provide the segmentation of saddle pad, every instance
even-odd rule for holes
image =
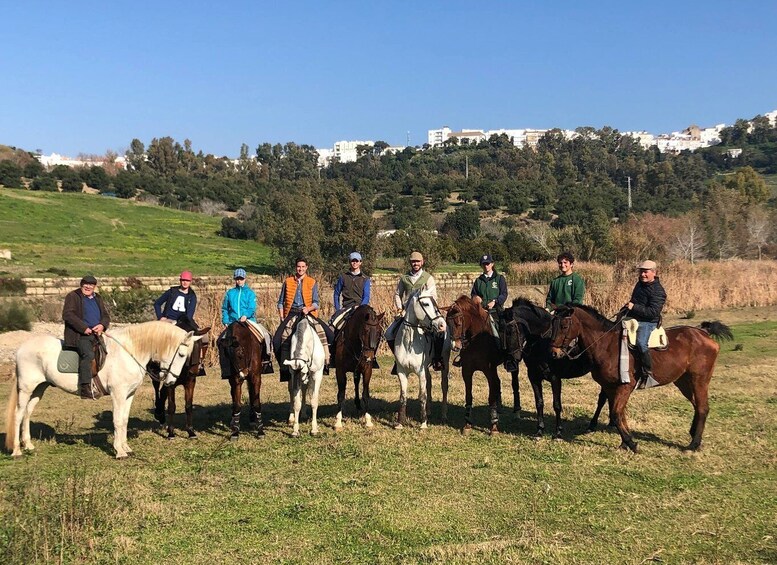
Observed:
[[[662,326],[652,331],[648,340],[648,349],[665,349],[668,345],[668,341],[665,329]],[[632,347],[636,346],[636,336],[639,323],[637,320],[631,319],[627,319],[622,321],[623,328],[627,335],[629,344]]]
[[[79,359],[78,352],[71,350],[62,350],[59,355],[57,361],[57,370],[62,373],[78,373]]]
[[[355,309],[355,307],[351,307],[343,310],[333,318],[331,324],[336,330],[340,330],[350,315]]]

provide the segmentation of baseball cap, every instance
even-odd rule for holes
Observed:
[[[358,252],[351,252],[349,256],[349,260],[355,260],[362,261],[362,257],[360,253]]]
[[[180,280],[191,281],[192,281],[192,273],[189,271],[183,271],[180,275]]]
[[[492,263],[494,262],[492,256],[489,254],[484,254],[486,255],[481,256],[480,263],[481,265],[486,264]]]
[[[81,279],[80,284],[81,285],[87,284],[96,285],[97,281],[95,277],[91,275],[86,275]]]
[[[646,260],[639,264],[637,268],[641,270],[643,269],[646,270],[651,270],[655,271],[657,267],[657,265],[654,261],[650,260]]]
[[[236,278],[241,278],[245,279],[246,277],[246,273],[245,269],[241,268],[237,268],[234,272],[233,278],[238,279]]]
[[[421,253],[417,251],[413,251],[410,255],[409,260],[412,261],[423,261],[423,257]]]

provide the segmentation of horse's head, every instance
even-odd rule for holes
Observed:
[[[457,353],[461,351],[467,344],[470,338],[468,330],[468,309],[463,301],[470,299],[465,296],[460,296],[451,306],[447,308],[446,322],[450,330],[452,350]]]
[[[366,306],[361,309],[357,310],[354,316],[360,316],[362,325],[359,333],[359,337],[361,345],[361,354],[360,363],[371,366],[372,362],[376,355],[376,351],[379,346],[382,335],[382,323],[385,313],[378,315],[370,306]]]
[[[576,314],[576,308],[568,306],[561,306],[556,309],[553,317],[552,324],[551,342],[550,344],[552,356],[557,359],[569,355],[571,351],[577,344],[577,339],[580,335],[582,331],[582,326],[578,316]]]
[[[187,375],[194,378],[200,374],[200,362],[204,357],[209,346],[209,340],[203,338],[196,341],[190,357],[189,362],[184,368],[184,373],[181,377]],[[193,331],[195,336],[204,336],[210,333],[211,326],[200,329],[197,323],[185,314],[178,318],[175,325],[180,328],[188,332]]]
[[[499,321],[501,346],[506,355],[513,358],[516,362],[520,362],[523,356],[523,352],[527,341],[528,329],[524,320],[520,318],[518,310],[514,307],[505,310],[501,313]]]
[[[426,331],[439,334],[444,333],[446,329],[446,322],[434,298],[429,296],[421,296],[419,292],[415,292],[408,300],[405,307],[406,315],[406,320],[409,324],[418,326]]]
[[[195,331],[191,331],[184,334],[182,341],[178,344],[170,359],[165,362],[160,362],[160,378],[165,386],[174,386],[188,360],[192,354],[195,347],[205,336],[205,334],[195,335]]]
[[[236,321],[231,324],[226,339],[225,348],[229,355],[232,366],[240,381],[244,380],[257,369],[261,359],[261,353],[260,349],[264,344],[255,337],[248,326],[248,322],[242,322]]]

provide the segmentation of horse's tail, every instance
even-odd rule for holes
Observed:
[[[18,402],[18,375],[15,374],[14,378],[12,380],[12,389],[8,401],[5,422],[6,435],[5,440],[5,446],[8,452],[12,452],[16,446],[14,445],[16,434],[17,425],[16,418],[16,410]]]
[[[718,342],[721,342],[725,340],[733,340],[734,338],[732,331],[728,326],[718,321],[704,321],[698,326],[712,337]]]

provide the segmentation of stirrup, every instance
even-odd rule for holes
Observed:
[[[452,364],[456,367],[461,367],[462,362],[461,361],[461,356],[459,355],[455,355],[457,356],[453,359]]]

